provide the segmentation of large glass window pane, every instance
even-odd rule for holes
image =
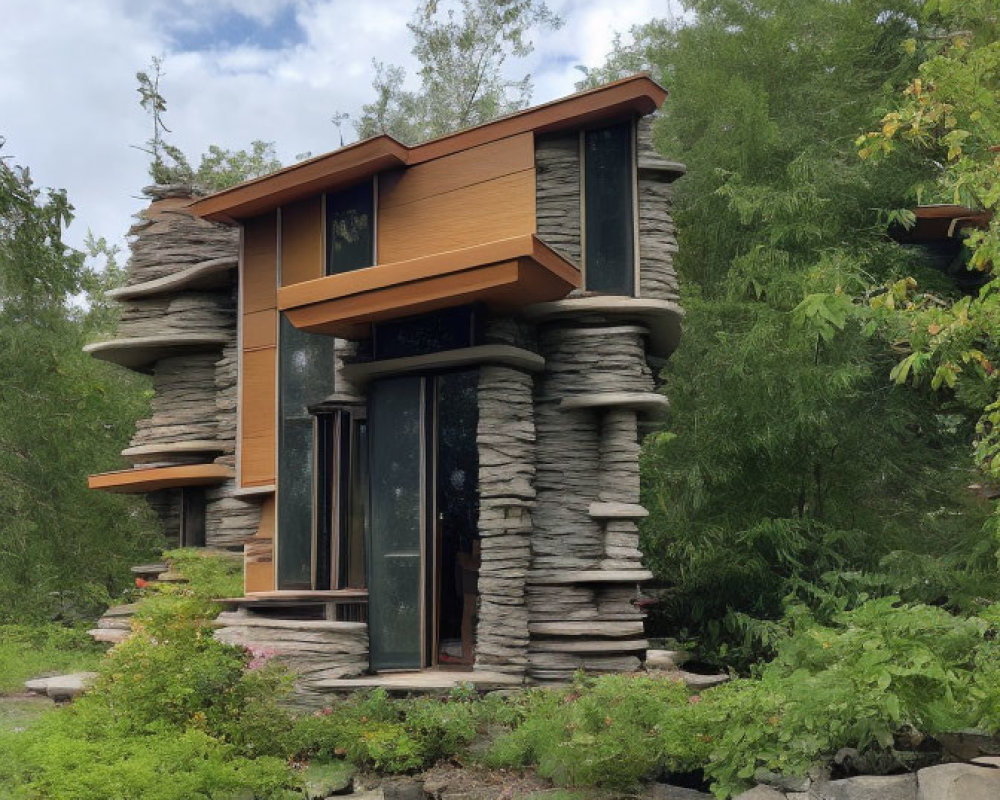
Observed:
[[[457,307],[422,315],[376,323],[373,327],[373,357],[378,360],[419,355],[472,346],[480,342],[481,315],[475,305]]]
[[[633,295],[635,266],[633,209],[632,127],[630,122],[585,132],[585,264],[586,290],[621,295]]]
[[[374,191],[372,179],[352,187],[326,196],[327,253],[326,274],[331,275],[372,266],[374,262]]]
[[[374,382],[370,388],[368,417],[370,494],[369,581],[369,627],[371,664],[374,669],[421,668],[421,611],[422,465],[423,455],[421,377],[400,377]]]
[[[279,441],[277,493],[278,512],[277,549],[277,576],[279,589],[311,589],[313,581],[314,418],[308,411],[309,406],[320,401],[334,391],[334,338],[306,333],[295,328],[282,315],[280,327],[279,352]]]

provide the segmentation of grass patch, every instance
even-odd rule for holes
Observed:
[[[45,713],[53,709],[54,705],[52,701],[46,697],[24,695],[0,697],[0,735],[11,733],[17,733],[25,729]]]
[[[23,691],[24,681],[36,677],[71,672],[96,670],[104,653],[104,647],[94,642],[85,630],[53,624],[29,625],[0,625],[0,695]]]

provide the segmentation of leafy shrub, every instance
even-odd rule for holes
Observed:
[[[594,679],[578,678],[571,689],[563,691],[536,691],[527,696],[524,722],[493,744],[486,760],[494,766],[521,767],[537,764],[539,774],[564,785],[593,785],[626,789],[666,768],[681,771],[700,767],[709,750],[681,720],[690,704],[688,692],[682,684],[669,680],[647,677],[604,676]]]

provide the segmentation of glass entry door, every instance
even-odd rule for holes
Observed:
[[[388,378],[370,385],[368,423],[371,526],[368,553],[369,625],[371,664],[373,670],[411,669],[450,664],[471,666],[479,563],[478,531],[477,370],[466,370],[431,376]]]

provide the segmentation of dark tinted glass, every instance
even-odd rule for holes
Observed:
[[[278,589],[312,589],[314,449],[313,419],[307,408],[334,392],[334,338],[306,333],[295,328],[282,315],[280,327],[279,358],[279,444],[277,499],[278,507],[277,564]]]
[[[368,180],[351,188],[326,195],[327,250],[326,273],[330,275],[373,266],[374,202],[373,182]]]
[[[421,667],[421,540],[423,432],[422,427],[422,379],[418,377],[400,377],[374,382],[370,388],[368,417],[370,494],[369,581],[369,626],[371,665],[373,669],[416,668]]]
[[[373,326],[373,355],[376,360],[419,355],[471,346],[478,343],[479,316],[475,306],[464,306],[418,316],[378,323]]]
[[[632,151],[632,127],[629,122],[585,133],[585,264],[586,288],[591,291],[622,295],[634,295],[634,253]]]

